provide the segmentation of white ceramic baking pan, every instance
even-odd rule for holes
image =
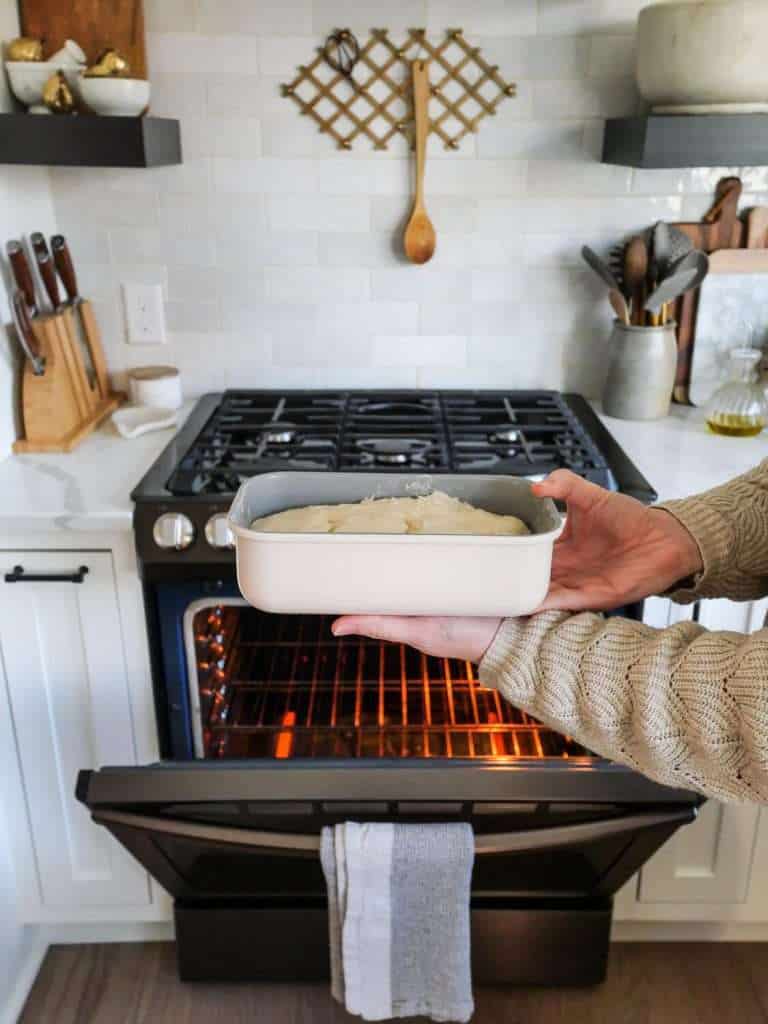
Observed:
[[[507,476],[286,472],[255,476],[241,486],[230,509],[229,523],[235,537],[238,584],[243,595],[256,608],[278,613],[512,616],[529,614],[539,606],[548,589],[554,541],[562,530],[562,520],[552,500],[535,498],[527,481]],[[494,513],[517,515],[532,529],[531,535],[515,536],[270,533],[249,529],[254,519],[287,509],[311,505],[356,502],[369,497],[423,496],[437,489]]]

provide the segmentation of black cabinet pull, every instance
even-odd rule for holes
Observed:
[[[77,584],[82,584],[86,575],[89,571],[88,567],[83,565],[76,571],[69,573],[58,573],[28,574],[20,564],[13,568],[12,572],[5,574],[4,578],[6,583],[31,582],[69,582]]]

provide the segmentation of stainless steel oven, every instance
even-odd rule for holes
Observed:
[[[179,971],[187,979],[319,978],[328,975],[325,889],[318,853],[320,829],[338,821],[469,821],[477,847],[471,909],[474,980],[537,984],[594,983],[605,973],[613,894],[678,827],[694,818],[699,800],[694,794],[670,789],[600,758],[513,708],[480,682],[473,664],[427,657],[400,645],[355,638],[334,638],[323,617],[267,615],[244,604],[235,584],[233,555],[222,519],[238,481],[254,471],[321,462],[328,468],[366,468],[384,452],[440,469],[538,474],[567,463],[589,477],[651,501],[653,492],[578,396],[537,393],[277,394],[239,392],[203,399],[186,426],[136,490],[135,530],[143,577],[162,763],[81,772],[77,796],[174,897]]]

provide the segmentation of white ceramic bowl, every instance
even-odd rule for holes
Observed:
[[[80,96],[86,105],[97,114],[115,116],[139,116],[148,107],[150,96],[150,83],[146,80],[110,77],[87,77],[81,74],[78,84]]]
[[[768,3],[764,0],[721,0],[717,2],[660,3],[642,9],[639,13],[637,43],[637,84],[640,92],[656,111],[674,113],[767,111],[768,107],[768,60],[765,55],[768,36]]]
[[[52,61],[38,62],[16,61],[6,61],[5,65],[13,93],[19,101],[28,107],[38,106],[42,105],[42,95],[45,84],[51,76],[59,69],[59,65]],[[73,92],[77,92],[79,70],[75,68],[61,68]]]

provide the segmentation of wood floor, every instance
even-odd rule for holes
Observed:
[[[349,1024],[360,1019],[349,1015],[335,1004],[325,986],[180,984],[176,976],[172,943],[54,946],[47,955],[19,1024],[209,1024],[214,1020],[229,1024]],[[621,944],[613,947],[607,983],[593,990],[480,989],[475,993],[477,1008],[472,1024],[736,1024],[763,1024],[768,1021],[768,944]]]

